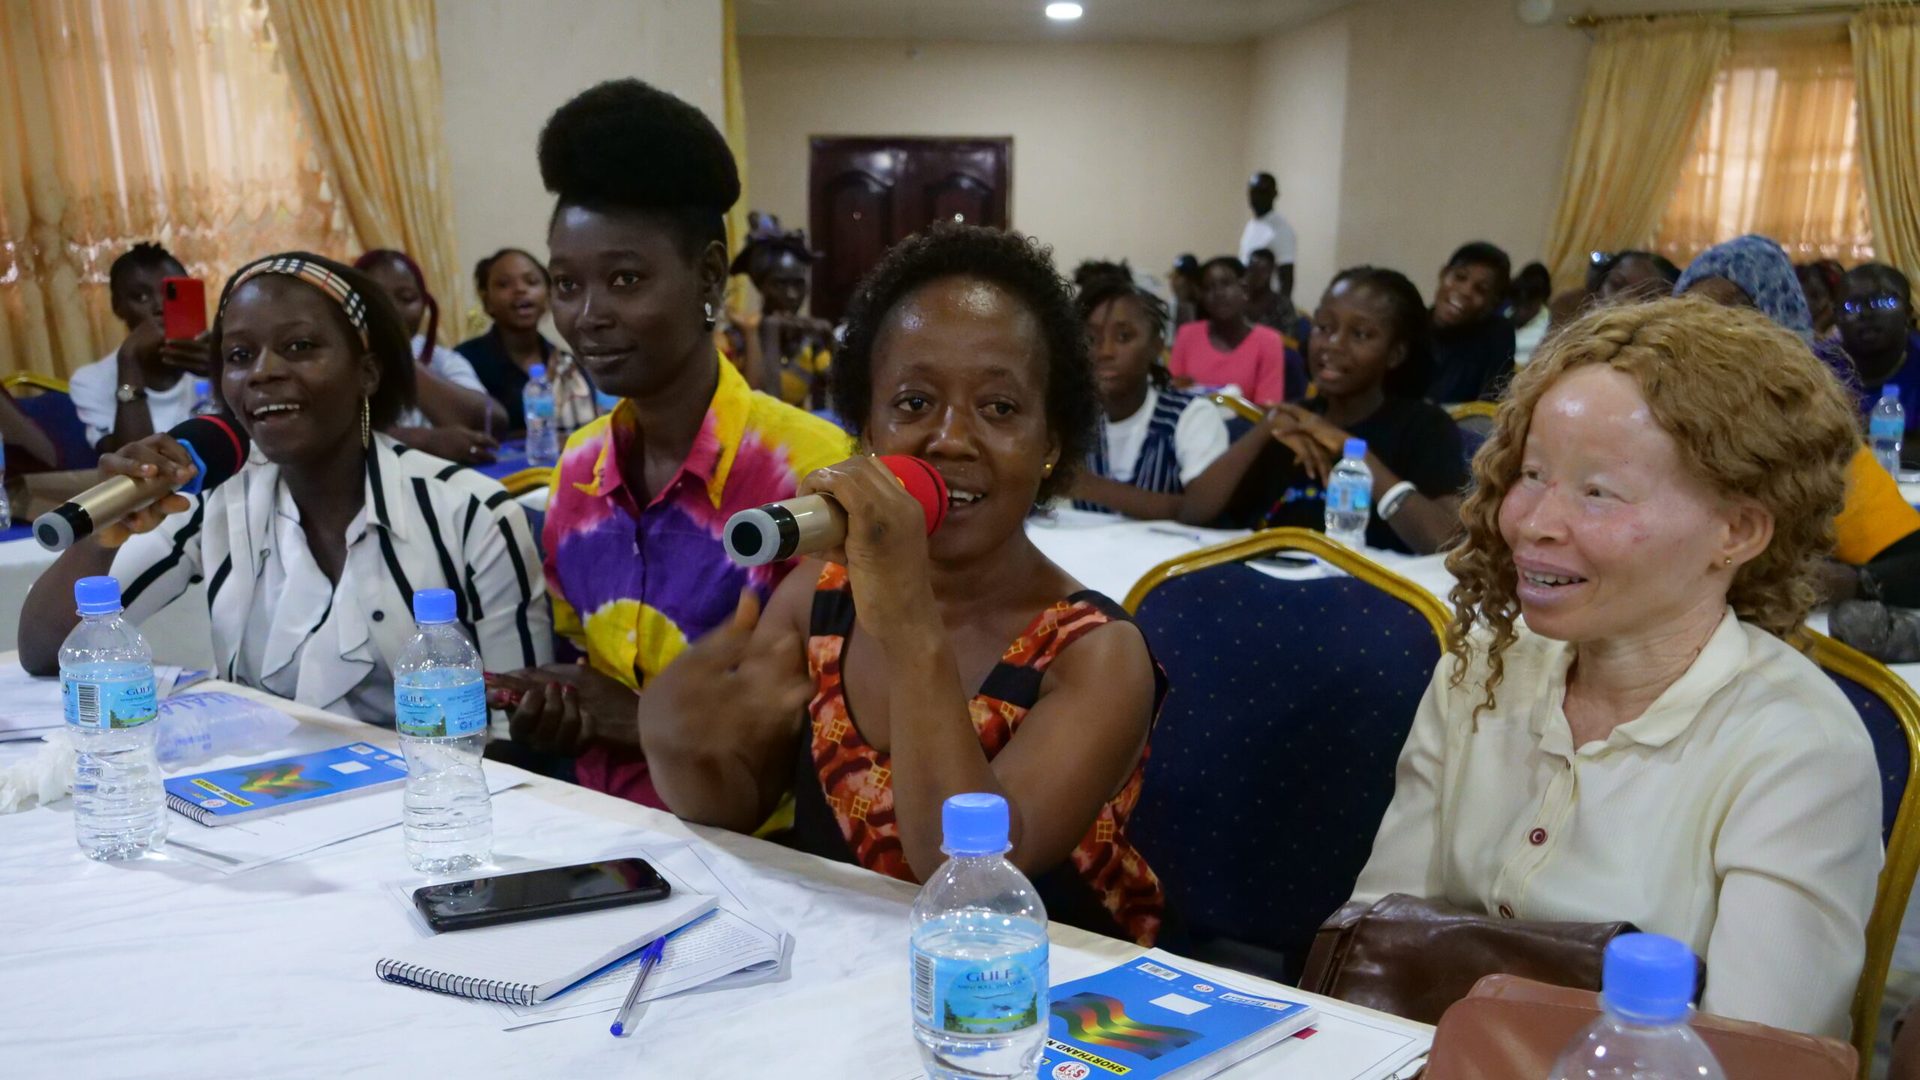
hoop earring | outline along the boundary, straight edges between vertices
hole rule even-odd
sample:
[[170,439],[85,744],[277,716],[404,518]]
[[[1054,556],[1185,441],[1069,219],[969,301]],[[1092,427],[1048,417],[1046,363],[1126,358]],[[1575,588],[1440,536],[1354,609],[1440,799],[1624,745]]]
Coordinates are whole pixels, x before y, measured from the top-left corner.
[[360,413],[360,423],[363,449],[369,448],[371,440],[370,435],[370,410],[369,399],[363,395]]
[[703,303],[703,308],[705,325],[705,329],[709,331],[715,329],[716,321],[713,303],[709,301]]

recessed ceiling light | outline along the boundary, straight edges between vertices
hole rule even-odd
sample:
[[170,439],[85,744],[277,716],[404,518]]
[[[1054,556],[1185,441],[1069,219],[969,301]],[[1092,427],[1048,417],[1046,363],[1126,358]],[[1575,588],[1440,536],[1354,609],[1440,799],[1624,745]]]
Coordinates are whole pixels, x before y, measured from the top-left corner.
[[1045,14],[1047,18],[1057,21],[1069,21],[1079,19],[1083,14],[1082,4],[1065,0],[1049,3],[1045,6]]

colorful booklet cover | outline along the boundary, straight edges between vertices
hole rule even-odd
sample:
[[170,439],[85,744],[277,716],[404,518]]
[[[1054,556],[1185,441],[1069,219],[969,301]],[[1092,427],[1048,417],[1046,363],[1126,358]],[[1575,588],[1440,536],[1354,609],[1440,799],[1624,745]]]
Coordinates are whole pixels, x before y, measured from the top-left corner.
[[168,807],[205,825],[214,826],[380,789],[402,782],[407,774],[403,755],[364,742],[308,754],[165,779]]
[[1167,965],[1165,954],[1151,953],[1124,965],[1052,988],[1048,1040],[1037,1074],[1043,1080],[1078,1080],[1123,1076],[1131,1080],[1190,1079],[1211,1076],[1303,1029],[1315,1015],[1307,1004],[1251,995]]

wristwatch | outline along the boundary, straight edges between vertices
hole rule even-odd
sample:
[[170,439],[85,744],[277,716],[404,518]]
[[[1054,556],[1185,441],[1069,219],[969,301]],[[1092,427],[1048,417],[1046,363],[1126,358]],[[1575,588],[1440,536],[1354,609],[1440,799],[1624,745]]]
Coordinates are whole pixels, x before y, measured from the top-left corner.
[[116,399],[123,404],[128,404],[146,397],[146,389],[138,388],[128,383],[121,383],[115,392]]

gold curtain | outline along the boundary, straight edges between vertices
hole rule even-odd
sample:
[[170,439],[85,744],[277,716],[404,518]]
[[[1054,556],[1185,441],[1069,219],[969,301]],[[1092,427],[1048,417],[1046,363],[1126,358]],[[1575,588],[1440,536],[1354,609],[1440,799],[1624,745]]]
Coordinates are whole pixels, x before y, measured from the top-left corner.
[[1645,246],[1674,186],[1697,116],[1730,45],[1730,24],[1724,14],[1604,24],[1592,52],[1555,218],[1549,229],[1546,262],[1557,284],[1568,287],[1582,281],[1590,251]]
[[[727,215],[728,251],[730,257],[738,254],[748,235],[748,215],[751,209],[747,189],[746,114],[740,66],[735,0],[723,0],[723,27],[724,135],[737,164],[741,183],[741,197]],[[737,314],[745,308],[746,285],[743,277],[729,278],[725,306],[729,312]]]
[[441,306],[441,338],[449,344],[463,325],[468,291],[457,263],[433,0],[266,0],[292,83],[336,177],[348,216],[366,247],[400,248],[415,257]]
[[355,242],[291,92],[258,0],[0,0],[0,372],[35,372],[63,377],[117,347],[125,331],[110,313],[106,274],[113,259],[139,240],[162,242],[215,293],[233,268],[261,254],[293,248],[345,256]]
[[1707,247],[1728,238],[1755,232],[1775,238],[1798,263],[1828,257],[1850,264],[1871,259],[1874,246],[1857,146],[1853,59],[1842,26],[1827,29],[1736,33],[1731,55],[1716,77],[1674,190],[1656,233],[1655,248],[1683,267]]
[[1920,11],[1910,8],[1869,11],[1853,19],[1850,29],[1860,114],[1860,156],[1879,260],[1901,267],[1911,280],[1920,280]]

